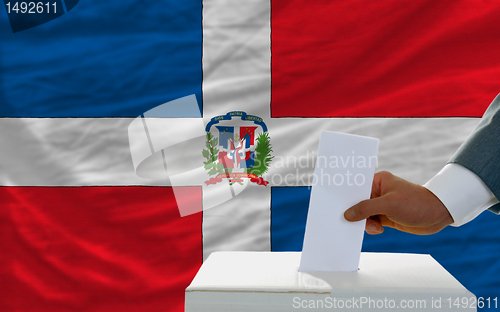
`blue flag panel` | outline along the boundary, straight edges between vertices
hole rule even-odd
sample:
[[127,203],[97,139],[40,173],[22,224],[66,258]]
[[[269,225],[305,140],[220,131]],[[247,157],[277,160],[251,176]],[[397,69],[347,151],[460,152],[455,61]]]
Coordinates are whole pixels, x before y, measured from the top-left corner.
[[195,94],[201,109],[202,101],[201,91],[202,79],[202,0],[168,0],[149,2],[141,2],[129,0],[120,1],[119,5],[114,2],[89,0],[84,2],[66,1],[67,14],[35,27],[14,33],[9,24],[9,17],[5,12],[0,14],[0,117],[136,117],[154,107],[172,100]]

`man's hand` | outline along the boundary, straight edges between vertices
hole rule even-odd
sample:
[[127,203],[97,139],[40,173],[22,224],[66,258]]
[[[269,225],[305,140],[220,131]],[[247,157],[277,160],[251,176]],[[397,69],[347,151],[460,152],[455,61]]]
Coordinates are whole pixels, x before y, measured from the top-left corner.
[[382,171],[375,174],[372,187],[371,199],[360,202],[347,210],[344,214],[346,221],[359,221],[367,218],[366,227],[366,232],[370,234],[379,234],[383,232],[383,226],[391,227],[406,232],[423,235],[435,233],[454,222],[447,209],[435,195],[424,187],[405,180],[385,171]]

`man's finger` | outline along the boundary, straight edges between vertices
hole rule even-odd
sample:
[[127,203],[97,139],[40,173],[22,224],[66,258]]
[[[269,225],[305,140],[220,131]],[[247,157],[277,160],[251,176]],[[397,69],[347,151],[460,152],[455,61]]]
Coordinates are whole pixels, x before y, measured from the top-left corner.
[[381,171],[376,173],[375,173],[372,184],[371,194],[370,198],[375,198],[380,197],[383,193],[383,187],[393,180],[394,176],[389,172],[385,171]]
[[382,225],[378,218],[374,217],[375,218],[369,218],[367,219],[365,229],[368,234],[381,234],[383,231],[384,230]]

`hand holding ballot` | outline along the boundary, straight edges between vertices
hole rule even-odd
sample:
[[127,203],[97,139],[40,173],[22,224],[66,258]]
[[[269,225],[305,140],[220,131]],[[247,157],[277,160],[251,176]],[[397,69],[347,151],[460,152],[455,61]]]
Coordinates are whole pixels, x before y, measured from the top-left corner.
[[490,105],[474,131],[453,156],[441,171],[423,186],[417,185],[395,176],[388,172],[379,172],[375,174],[372,187],[371,198],[361,202],[348,209],[343,216],[349,221],[359,221],[367,218],[366,232],[373,234],[383,233],[383,226],[392,227],[402,231],[417,234],[434,234],[448,225],[460,226],[470,221],[487,209],[497,214],[500,213],[500,142],[500,95],[498,95]]
[[346,221],[359,221],[367,218],[366,227],[366,232],[370,234],[379,234],[383,232],[383,226],[391,227],[406,232],[417,234],[432,234],[438,232],[448,225],[453,224],[453,219],[444,205],[434,194],[424,187],[410,182],[396,176],[386,171],[382,171],[375,174],[372,187],[371,198],[360,202],[347,210],[344,215]]

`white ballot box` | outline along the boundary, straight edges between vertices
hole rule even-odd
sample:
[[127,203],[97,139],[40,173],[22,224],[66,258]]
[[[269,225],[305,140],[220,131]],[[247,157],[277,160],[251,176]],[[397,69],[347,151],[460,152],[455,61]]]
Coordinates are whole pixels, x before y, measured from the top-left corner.
[[399,311],[407,310],[416,311],[475,311],[475,296],[463,286],[435,260],[430,255],[387,253],[362,253],[358,272],[311,272],[307,273],[298,271],[301,254],[297,252],[215,252],[209,256],[185,292],[185,312],[230,312],[331,311]]

